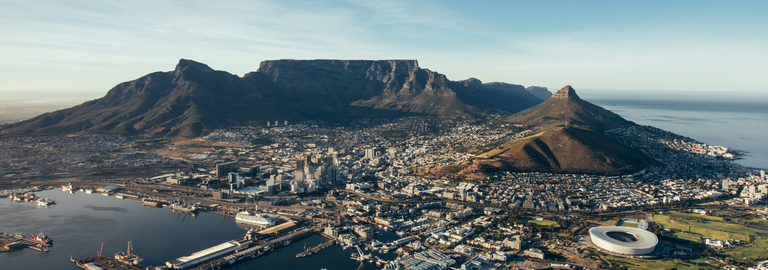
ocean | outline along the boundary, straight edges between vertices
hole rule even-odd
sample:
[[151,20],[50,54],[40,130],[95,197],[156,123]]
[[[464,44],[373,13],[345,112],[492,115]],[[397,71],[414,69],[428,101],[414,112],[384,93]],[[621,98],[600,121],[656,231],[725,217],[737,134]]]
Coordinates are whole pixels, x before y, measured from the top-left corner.
[[651,94],[608,94],[598,91],[584,91],[584,94],[580,93],[581,98],[602,107],[638,124],[657,127],[711,145],[724,146],[734,150],[745,151],[744,155],[734,162],[744,166],[761,169],[768,169],[768,95],[763,93],[737,93],[729,96],[717,95],[685,95],[685,92],[651,92]]

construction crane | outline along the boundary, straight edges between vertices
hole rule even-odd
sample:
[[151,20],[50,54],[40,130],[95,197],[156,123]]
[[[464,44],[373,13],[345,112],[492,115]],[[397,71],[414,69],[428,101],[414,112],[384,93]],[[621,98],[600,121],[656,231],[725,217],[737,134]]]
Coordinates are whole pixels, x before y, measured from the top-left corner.
[[362,251],[359,246],[360,245],[355,245],[356,248],[359,254],[358,260],[362,262],[363,261],[370,256],[368,255],[364,255]]

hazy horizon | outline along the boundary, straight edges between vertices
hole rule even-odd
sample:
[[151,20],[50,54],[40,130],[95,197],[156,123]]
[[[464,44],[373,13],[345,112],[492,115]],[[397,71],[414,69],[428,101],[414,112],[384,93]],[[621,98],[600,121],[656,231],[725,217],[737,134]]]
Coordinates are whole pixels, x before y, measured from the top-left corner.
[[445,74],[450,80],[462,80],[474,77],[482,81],[545,86],[554,89],[570,84],[579,89],[635,89],[693,91],[727,91],[768,92],[768,1],[645,1],[641,2],[503,1],[472,3],[437,1],[373,1],[363,0],[310,2],[294,1],[270,1],[229,3],[177,1],[126,2],[1,0],[3,7],[0,14],[0,94],[7,95],[11,91],[104,92],[118,83],[135,79],[152,72],[172,70],[180,58],[202,62],[215,69],[241,75],[257,69],[261,61],[279,59],[418,59],[421,67]]
[[[739,103],[747,103],[752,104],[751,108],[765,108],[765,112],[768,113],[768,92],[701,92],[691,95],[693,91],[630,90],[625,90],[581,89],[575,88],[578,95],[585,100],[608,100],[612,99],[625,100],[646,100],[668,102],[681,101]],[[88,101],[99,99],[106,95],[108,90],[101,93],[89,92],[72,92],[64,93],[55,91],[13,92],[0,96],[0,125],[26,120],[44,113],[72,107]],[[560,89],[547,88],[553,93]]]

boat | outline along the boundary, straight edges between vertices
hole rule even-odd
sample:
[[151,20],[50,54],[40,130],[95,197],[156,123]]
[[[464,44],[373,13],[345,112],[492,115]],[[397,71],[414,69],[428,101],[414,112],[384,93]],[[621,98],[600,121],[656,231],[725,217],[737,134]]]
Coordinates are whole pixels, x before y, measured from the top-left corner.
[[106,192],[104,192],[100,194],[104,195],[102,196],[109,197],[110,195],[110,194]]
[[88,194],[92,194],[93,192],[93,190],[91,189],[85,189],[85,193]]
[[143,198],[142,200],[142,204],[145,205],[157,207],[162,207],[164,203],[164,201],[156,199],[150,198]]
[[76,189],[72,186],[71,182],[66,185],[62,185],[62,191],[69,192],[73,191]]
[[174,202],[170,205],[171,209],[174,210],[186,212],[197,212],[198,208],[196,204],[191,204],[187,201],[183,199],[179,199]]
[[52,244],[53,242],[53,240],[46,235],[41,232],[42,233],[36,234],[32,234],[30,237],[31,240],[39,243],[48,244]]
[[141,267],[141,264],[144,259],[138,256],[133,253],[132,242],[133,241],[129,241],[128,244],[127,251],[125,252],[119,252],[115,254],[114,258],[120,262],[131,265],[139,267]]
[[255,224],[260,225],[267,225],[271,226],[275,224],[275,220],[271,217],[267,215],[257,214],[252,213],[248,211],[241,211],[236,216],[236,221],[238,221]]
[[43,252],[48,252],[49,250],[44,246],[40,244],[36,244],[38,245],[30,246],[28,247],[31,248],[31,249]]
[[122,195],[116,195],[114,196],[118,199],[124,199],[124,196]]
[[53,200],[48,198],[38,198],[37,201],[38,205],[43,206],[53,205],[57,203]]

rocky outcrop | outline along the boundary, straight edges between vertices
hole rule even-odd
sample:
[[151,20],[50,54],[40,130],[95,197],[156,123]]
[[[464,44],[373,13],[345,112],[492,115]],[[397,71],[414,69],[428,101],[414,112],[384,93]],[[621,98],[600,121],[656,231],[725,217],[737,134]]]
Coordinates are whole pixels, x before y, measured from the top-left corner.
[[222,71],[217,71],[204,64],[182,58],[173,71],[152,73],[135,80],[117,85],[102,98],[67,109],[42,115],[26,121],[4,126],[0,130],[1,135],[41,135],[67,133],[113,133],[195,137],[215,128],[232,125],[263,125],[268,121],[283,120],[296,121],[313,119],[328,121],[342,121],[355,118],[394,117],[421,115],[474,117],[492,111],[517,112],[542,102],[520,86],[503,83],[483,83],[476,79],[455,82],[447,79],[445,75],[419,67],[417,60],[278,60],[262,62],[258,70],[241,77]]
[[538,130],[547,130],[563,126],[584,126],[600,132],[617,128],[633,126],[636,124],[623,118],[616,114],[601,107],[581,99],[570,85],[564,87],[555,93],[547,100],[538,105],[510,116],[507,120],[511,122],[535,127]]
[[573,88],[569,85],[567,85],[559,90],[550,97],[552,99],[573,99],[580,100],[579,96],[578,96]]

